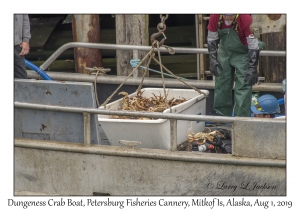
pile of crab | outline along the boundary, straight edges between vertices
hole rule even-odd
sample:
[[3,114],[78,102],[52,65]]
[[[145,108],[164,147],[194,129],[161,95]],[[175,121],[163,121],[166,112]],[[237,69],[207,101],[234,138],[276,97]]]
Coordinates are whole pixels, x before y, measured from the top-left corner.
[[[161,95],[157,96],[153,93],[152,92],[153,97],[148,98],[143,96],[143,92],[145,92],[139,90],[135,96],[129,97],[129,94],[126,92],[120,92],[119,95],[123,95],[124,96],[122,100],[122,107],[119,107],[118,110],[136,111],[157,112],[162,112],[168,108],[182,103],[188,100],[183,97],[181,98],[183,99],[175,99],[174,97],[168,100],[167,99],[167,94],[166,97],[162,96]],[[149,120],[149,118],[145,118],[141,117],[140,118],[125,116],[111,116],[111,118],[116,119],[132,119]]]
[[206,130],[202,132],[194,133],[195,132],[190,132],[190,134],[187,134],[188,142],[191,143],[194,141],[197,141],[198,145],[205,144],[206,142],[211,143],[214,141],[215,136],[220,136],[225,138],[223,134],[217,130],[212,131],[208,128],[206,128]]

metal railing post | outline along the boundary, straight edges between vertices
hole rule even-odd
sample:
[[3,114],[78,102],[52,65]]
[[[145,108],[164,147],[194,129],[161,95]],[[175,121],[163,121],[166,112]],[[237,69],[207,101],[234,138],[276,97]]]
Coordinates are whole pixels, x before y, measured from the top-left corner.
[[173,151],[177,151],[177,120],[175,119],[170,119],[170,150]]
[[[136,60],[138,59],[138,50],[133,50],[133,59]],[[133,77],[136,78],[138,77],[139,69],[140,68],[136,69],[134,73],[133,72]],[[132,69],[134,69],[133,67]]]
[[91,116],[90,113],[85,112],[83,113],[84,127],[84,145],[90,145],[91,143],[91,125],[90,120]]

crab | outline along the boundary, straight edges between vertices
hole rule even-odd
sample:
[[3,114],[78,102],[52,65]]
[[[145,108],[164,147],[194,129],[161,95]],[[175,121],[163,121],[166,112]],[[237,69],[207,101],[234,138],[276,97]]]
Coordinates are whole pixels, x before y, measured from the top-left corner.
[[187,134],[188,142],[198,141],[198,144],[204,144],[207,142],[205,141],[213,142],[215,135],[219,135],[223,136],[223,134],[216,130],[214,131],[212,131],[208,128],[209,129],[207,133],[207,131],[195,133],[194,132],[190,132],[190,134]]
[[[184,102],[188,100],[184,98],[180,99],[174,99],[174,97],[167,101],[167,97],[168,93],[165,97],[161,96],[161,93],[158,97],[153,93],[152,92],[153,97],[147,98],[142,96],[144,91],[138,90],[136,95],[130,98],[128,93],[123,91],[118,94],[124,96],[122,100],[122,107],[117,109],[120,110],[136,111],[157,112],[162,112],[166,109]],[[148,120],[149,118],[140,118],[121,116],[111,116],[111,118],[116,119],[126,119],[126,118],[143,120],[147,119]]]

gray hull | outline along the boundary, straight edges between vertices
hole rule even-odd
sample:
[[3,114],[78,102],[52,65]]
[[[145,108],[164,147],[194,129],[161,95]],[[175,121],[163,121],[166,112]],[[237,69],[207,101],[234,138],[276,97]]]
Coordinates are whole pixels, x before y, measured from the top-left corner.
[[90,196],[96,193],[108,195],[202,195],[210,196],[223,195],[229,196],[234,195],[261,195],[265,196],[274,195],[286,195],[286,169],[284,160],[277,160],[237,157],[227,154],[211,154],[187,152],[147,149],[129,149],[121,147],[107,146],[84,146],[79,144],[23,139],[15,139],[15,191],[19,194],[25,194],[46,195],[85,195]]

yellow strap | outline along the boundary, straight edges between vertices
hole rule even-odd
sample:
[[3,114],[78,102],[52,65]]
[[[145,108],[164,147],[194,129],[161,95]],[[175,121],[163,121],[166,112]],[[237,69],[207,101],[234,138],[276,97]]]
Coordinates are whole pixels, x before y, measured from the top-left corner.
[[239,16],[239,14],[236,14],[236,16],[234,20],[235,25],[235,29],[234,29],[237,33],[238,31],[238,23],[236,21]]
[[218,23],[218,25],[219,31],[221,29],[222,17],[224,15],[220,15]]
[[[239,14],[236,14],[235,18],[232,24],[236,27],[234,29],[237,33],[238,31],[238,25],[236,21],[239,16]],[[220,15],[218,23],[218,28],[221,29],[221,25],[223,21],[222,20],[223,15]]]

